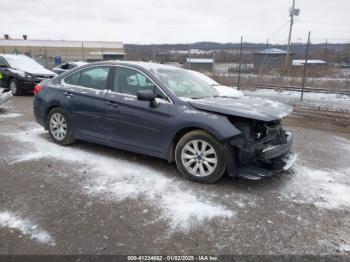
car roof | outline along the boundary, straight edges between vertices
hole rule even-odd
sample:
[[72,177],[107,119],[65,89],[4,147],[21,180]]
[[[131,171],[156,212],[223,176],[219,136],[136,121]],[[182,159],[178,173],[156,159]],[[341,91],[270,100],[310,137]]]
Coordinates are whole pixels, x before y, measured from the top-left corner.
[[67,62],[73,64],[74,64],[78,66],[82,66],[83,65],[90,64],[88,62],[80,61],[75,61],[71,62]]
[[109,60],[105,61],[100,61],[88,64],[91,65],[100,65],[98,64],[104,65],[108,64],[113,65],[122,65],[136,67],[141,67],[148,70],[154,70],[165,69],[172,70],[176,69],[181,70],[183,69],[174,66],[161,64],[150,62],[134,61],[114,60]]

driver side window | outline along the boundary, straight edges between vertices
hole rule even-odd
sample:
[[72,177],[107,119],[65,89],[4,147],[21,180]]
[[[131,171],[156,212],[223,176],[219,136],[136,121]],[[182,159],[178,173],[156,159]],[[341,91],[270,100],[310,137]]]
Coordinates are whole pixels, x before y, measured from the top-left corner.
[[148,79],[145,75],[135,70],[128,68],[120,67],[116,67],[113,83],[112,91],[123,94],[127,94],[136,96],[138,91],[146,90],[150,90],[156,93],[156,97],[162,99],[167,100],[166,96],[159,90],[157,86],[154,85],[152,81]]

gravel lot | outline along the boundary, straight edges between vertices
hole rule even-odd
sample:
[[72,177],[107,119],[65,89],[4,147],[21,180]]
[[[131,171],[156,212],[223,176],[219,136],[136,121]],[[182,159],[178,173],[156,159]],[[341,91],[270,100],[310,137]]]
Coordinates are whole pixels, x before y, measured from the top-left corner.
[[293,170],[280,176],[256,182],[247,181],[225,177],[212,186],[185,181],[177,172],[174,164],[170,165],[165,161],[81,141],[72,146],[62,147],[51,142],[47,132],[34,122],[32,112],[32,96],[13,97],[6,109],[0,111],[0,254],[200,254],[350,254],[350,134],[337,131],[327,131],[304,126],[307,121],[300,118],[298,125],[288,126],[295,134],[294,150],[299,158]]

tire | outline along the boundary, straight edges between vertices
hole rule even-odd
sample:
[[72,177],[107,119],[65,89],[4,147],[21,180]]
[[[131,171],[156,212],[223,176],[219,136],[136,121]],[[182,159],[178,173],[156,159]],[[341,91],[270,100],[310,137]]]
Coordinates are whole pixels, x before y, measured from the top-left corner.
[[175,148],[175,159],[177,167],[181,174],[186,178],[192,181],[207,183],[213,183],[222,177],[226,168],[226,158],[223,146],[219,141],[206,131],[200,130],[195,130],[186,134],[180,139]]
[[13,96],[17,96],[22,95],[23,92],[22,91],[19,84],[18,83],[15,79],[12,79],[10,82],[10,84],[9,88]]
[[73,135],[69,119],[67,115],[63,109],[61,108],[56,107],[51,110],[48,116],[47,121],[47,125],[49,133],[51,137],[54,142],[60,145],[68,145],[74,143],[75,141],[74,135]]

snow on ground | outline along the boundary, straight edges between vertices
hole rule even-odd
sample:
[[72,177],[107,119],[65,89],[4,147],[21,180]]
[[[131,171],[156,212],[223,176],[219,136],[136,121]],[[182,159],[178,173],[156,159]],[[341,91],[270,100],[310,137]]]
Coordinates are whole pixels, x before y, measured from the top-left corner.
[[51,237],[49,233],[44,230],[43,230],[37,225],[31,222],[30,220],[26,219],[20,217],[14,213],[7,211],[2,211],[4,212],[0,212],[0,227],[2,227],[19,230],[23,233],[21,234],[29,235],[31,239],[33,239],[43,244],[54,246],[55,242],[53,238]]
[[14,137],[19,141],[30,144],[33,152],[26,152],[10,164],[43,158],[53,158],[65,161],[76,161],[83,164],[88,164],[90,168],[91,177],[88,177],[85,187],[85,192],[92,195],[119,201],[126,199],[139,199],[140,197],[156,208],[160,208],[161,218],[169,222],[171,229],[189,230],[193,224],[203,223],[208,220],[216,218],[231,219],[235,217],[236,211],[229,209],[213,200],[215,195],[203,190],[193,191],[190,187],[190,182],[184,182],[178,179],[166,177],[158,171],[149,167],[143,165],[109,156],[98,154],[73,147],[64,147],[57,145],[46,139],[47,133],[41,128],[34,128],[32,130],[9,135]]
[[267,98],[294,105],[313,108],[318,109],[332,110],[341,111],[350,111],[350,96],[344,95],[335,94],[315,93],[305,92],[303,96],[303,102],[300,101],[301,93],[296,91],[278,91],[270,89],[261,89],[254,91],[243,91],[245,95],[253,96],[257,96]]
[[0,118],[13,118],[21,116],[23,114],[17,113],[0,113]]
[[339,249],[341,250],[350,252],[350,245],[346,244],[345,245],[341,245]]
[[[23,155],[16,155],[16,159],[11,164],[44,158],[48,158],[88,165],[89,169],[88,174],[81,174],[87,177],[83,180],[82,191],[94,197],[116,201],[122,201],[126,199],[136,200],[143,199],[147,205],[160,211],[160,216],[154,222],[161,220],[166,221],[172,231],[187,231],[195,225],[200,226],[213,219],[218,219],[227,222],[235,218],[243,208],[254,206],[258,197],[254,192],[248,193],[240,193],[233,191],[220,198],[219,194],[212,190],[210,192],[205,186],[201,187],[193,186],[193,183],[174,177],[166,176],[163,172],[140,163],[124,160],[114,156],[97,153],[76,146],[64,147],[57,145],[50,141],[47,133],[41,128],[34,127],[27,131],[21,131],[17,133],[5,134],[24,144],[22,148],[30,148],[30,151],[23,149]],[[302,161],[304,159],[299,159],[293,169],[293,173],[283,187],[276,187],[271,193],[277,194],[281,200],[307,204],[313,204],[323,209],[350,209],[350,169],[329,170],[312,167]],[[350,141],[344,138],[339,137],[335,139],[331,137],[333,143],[339,143],[339,148],[343,149],[346,155],[350,153]]]
[[302,165],[298,164],[294,167],[295,173],[294,177],[287,185],[283,192],[281,192],[282,196],[295,202],[304,203],[311,203],[321,208],[330,209],[341,208],[350,209],[350,181],[348,178],[350,174],[350,170],[320,170]]
[[[321,208],[332,209],[337,209],[339,208],[350,209],[350,168],[346,167],[341,169],[335,167],[331,167],[328,169],[319,169],[312,167],[310,167],[301,160],[294,166],[294,171],[295,173],[293,179],[287,184],[285,190],[281,193],[285,197],[291,199],[296,202],[307,203],[311,203]],[[333,145],[346,156],[350,156],[350,140],[339,136],[332,136],[328,139],[331,139]]]

